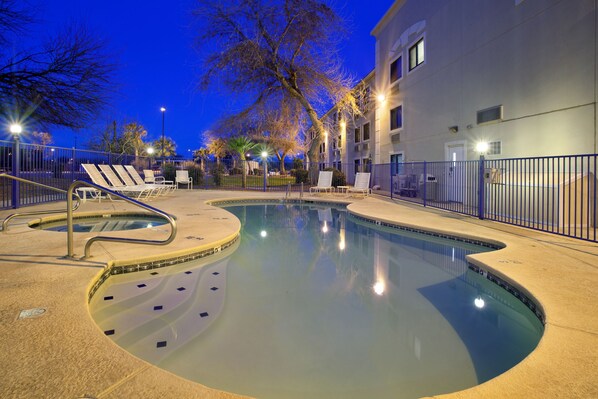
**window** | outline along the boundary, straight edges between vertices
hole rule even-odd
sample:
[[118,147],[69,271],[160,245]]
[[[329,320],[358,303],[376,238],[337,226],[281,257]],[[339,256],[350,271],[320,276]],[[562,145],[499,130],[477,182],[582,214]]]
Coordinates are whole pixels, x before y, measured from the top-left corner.
[[503,119],[503,105],[498,105],[500,106],[491,107],[483,110],[477,111],[477,125],[493,122],[497,122]]
[[396,81],[400,80],[402,77],[402,56],[399,56],[397,59],[390,64],[390,82],[391,84]]
[[370,138],[370,125],[371,124],[367,123],[363,125],[363,140],[369,140]]
[[339,136],[337,140],[337,145],[339,149],[342,147],[341,137],[343,136]]
[[332,148],[335,149],[337,148],[337,142],[336,138],[333,138],[332,143]]
[[413,46],[409,48],[409,71],[413,70],[418,66],[424,63],[425,58],[424,51],[424,38],[419,39]]
[[354,173],[356,173],[360,172],[360,166],[361,162],[360,159],[355,159],[354,162]]
[[402,118],[402,105],[399,106],[390,110],[390,117],[391,131],[393,130],[400,129],[403,127]]
[[326,145],[325,142],[322,142],[320,145],[320,153],[325,153],[326,149]]
[[357,143],[361,141],[361,132],[359,127],[355,128],[355,135],[354,140],[355,138],[355,143]]
[[501,152],[502,148],[501,143],[500,141],[494,141],[496,142],[491,142],[488,144],[488,148],[487,155],[500,155],[502,151]]

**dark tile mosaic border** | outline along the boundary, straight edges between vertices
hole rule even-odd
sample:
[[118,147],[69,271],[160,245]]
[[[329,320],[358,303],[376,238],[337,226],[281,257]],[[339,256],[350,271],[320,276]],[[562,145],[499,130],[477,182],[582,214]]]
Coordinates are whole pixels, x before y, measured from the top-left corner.
[[[536,303],[524,294],[517,288],[511,284],[490,272],[468,262],[469,269],[485,277],[493,283],[504,289],[520,301],[533,312],[543,325],[545,325],[545,316]],[[448,239],[481,246],[495,250],[502,249],[502,246],[478,240],[460,237],[455,235],[451,235],[427,231],[425,230],[406,227],[363,217],[358,215],[350,214],[349,216],[358,220],[378,226],[382,226],[399,230],[411,232],[436,237]]]
[[173,258],[130,265],[122,266],[115,266],[111,268],[107,268],[94,283],[88,293],[88,302],[91,300],[99,288],[110,276],[114,275],[138,272],[161,268],[199,259],[212,255],[228,248],[234,244],[239,238],[239,234],[231,240],[223,244],[219,247],[211,248],[197,252]]
[[477,266],[473,264],[468,262],[469,269],[483,276],[492,282],[505,290],[514,296],[532,311],[544,326],[545,324],[545,316],[543,313],[534,301],[528,297],[517,288],[508,282],[504,280],[492,273]]

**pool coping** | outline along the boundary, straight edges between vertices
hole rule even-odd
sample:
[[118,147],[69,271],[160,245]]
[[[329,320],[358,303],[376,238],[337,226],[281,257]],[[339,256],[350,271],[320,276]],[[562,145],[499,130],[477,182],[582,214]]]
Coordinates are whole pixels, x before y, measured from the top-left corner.
[[[598,316],[592,311],[598,302],[596,260],[598,256],[598,244],[584,242],[429,209],[373,196],[363,200],[329,200],[328,195],[304,200],[318,202],[349,203],[351,213],[404,225],[417,225],[427,229],[476,236],[505,243],[506,247],[500,250],[471,256],[469,261],[522,286],[539,301],[546,314],[545,333],[536,350],[516,366],[492,380],[466,390],[437,396],[448,399],[511,397],[541,398],[550,397],[598,397],[598,384],[594,376],[598,367]],[[88,314],[86,295],[99,265],[97,261],[77,262],[60,259],[60,269],[46,262],[47,254],[63,252],[47,247],[51,243],[39,243],[45,253],[34,268],[24,267],[6,258],[0,270],[0,283],[4,282],[5,289],[0,292],[4,301],[0,330],[4,338],[0,345],[5,354],[0,366],[5,372],[4,381],[0,381],[0,392],[6,397],[43,396],[51,392],[70,392],[60,397],[80,397],[86,392],[99,399],[126,397],[162,397],[170,395],[181,397],[238,398],[242,396],[216,390],[185,380],[157,367],[146,363],[121,349],[104,336]],[[191,199],[213,197],[206,202],[230,198],[281,199],[272,193],[249,196],[244,193],[225,192],[211,193],[191,189],[189,193],[175,194],[183,197],[181,204],[188,207]],[[43,304],[51,304],[46,315],[27,322],[14,320],[12,315],[19,307]],[[45,357],[60,359],[61,367],[46,368],[47,361],[41,362],[31,357],[36,355],[26,347],[44,348]],[[15,227],[3,237],[5,242],[17,248],[25,230]],[[23,290],[18,287],[6,286],[6,282],[21,276],[38,288]],[[75,289],[56,293],[52,287],[56,278],[66,279]],[[16,383],[32,373],[44,376],[28,383]],[[234,233],[233,223],[229,223],[229,228],[219,232],[221,238]],[[46,237],[33,232],[30,237]],[[137,257],[146,251],[139,250]]]

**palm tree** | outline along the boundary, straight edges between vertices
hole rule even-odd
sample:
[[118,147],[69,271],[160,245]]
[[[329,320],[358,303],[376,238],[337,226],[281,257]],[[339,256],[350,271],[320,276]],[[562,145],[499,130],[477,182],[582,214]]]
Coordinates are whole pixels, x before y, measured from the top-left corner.
[[218,166],[220,163],[220,159],[225,156],[226,156],[227,144],[225,140],[221,138],[210,137],[208,143],[208,148],[209,152],[215,156]]
[[193,153],[194,160],[197,162],[199,159],[200,166],[203,172],[204,170],[205,172],[205,168],[206,160],[207,160],[210,153],[210,150],[206,148],[202,148],[195,150]]
[[248,138],[244,136],[239,136],[228,139],[228,148],[237,154],[242,162],[242,187],[246,189],[247,179],[247,173],[246,154],[255,148],[257,144],[253,142]]
[[153,146],[156,150],[155,157],[171,157],[176,155],[176,143],[169,137],[165,137],[164,140],[158,139],[153,142]]

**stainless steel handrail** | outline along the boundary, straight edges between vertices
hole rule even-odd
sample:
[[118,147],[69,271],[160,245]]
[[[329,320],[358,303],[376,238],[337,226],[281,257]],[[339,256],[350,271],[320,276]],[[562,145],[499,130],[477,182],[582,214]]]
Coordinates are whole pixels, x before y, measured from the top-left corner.
[[171,232],[169,237],[165,240],[151,240],[127,238],[100,236],[93,237],[86,242],[83,260],[91,257],[90,247],[94,243],[100,241],[131,243],[146,245],[166,245],[173,241],[176,236],[177,230],[176,220],[169,214],[151,206],[140,202],[117,192],[91,182],[77,180],[71,184],[68,190],[67,203],[67,248],[68,252],[67,257],[74,258],[73,245],[73,212],[71,209],[72,200],[71,195],[77,187],[82,186],[92,187],[100,191],[119,198],[127,202],[142,208],[166,219],[169,223],[171,227]]
[[[27,216],[56,213],[60,213],[64,212],[64,209],[58,209],[54,210],[33,211],[16,213],[10,215],[6,217],[2,223],[2,231],[5,232],[7,231],[9,221],[17,217]],[[21,178],[17,177],[4,173],[0,173],[0,178],[5,178],[44,188],[58,192],[67,194],[66,190],[61,189],[44,184]],[[73,211],[79,208],[81,203],[81,199],[77,193],[70,194],[76,196],[77,201],[74,206]]]

